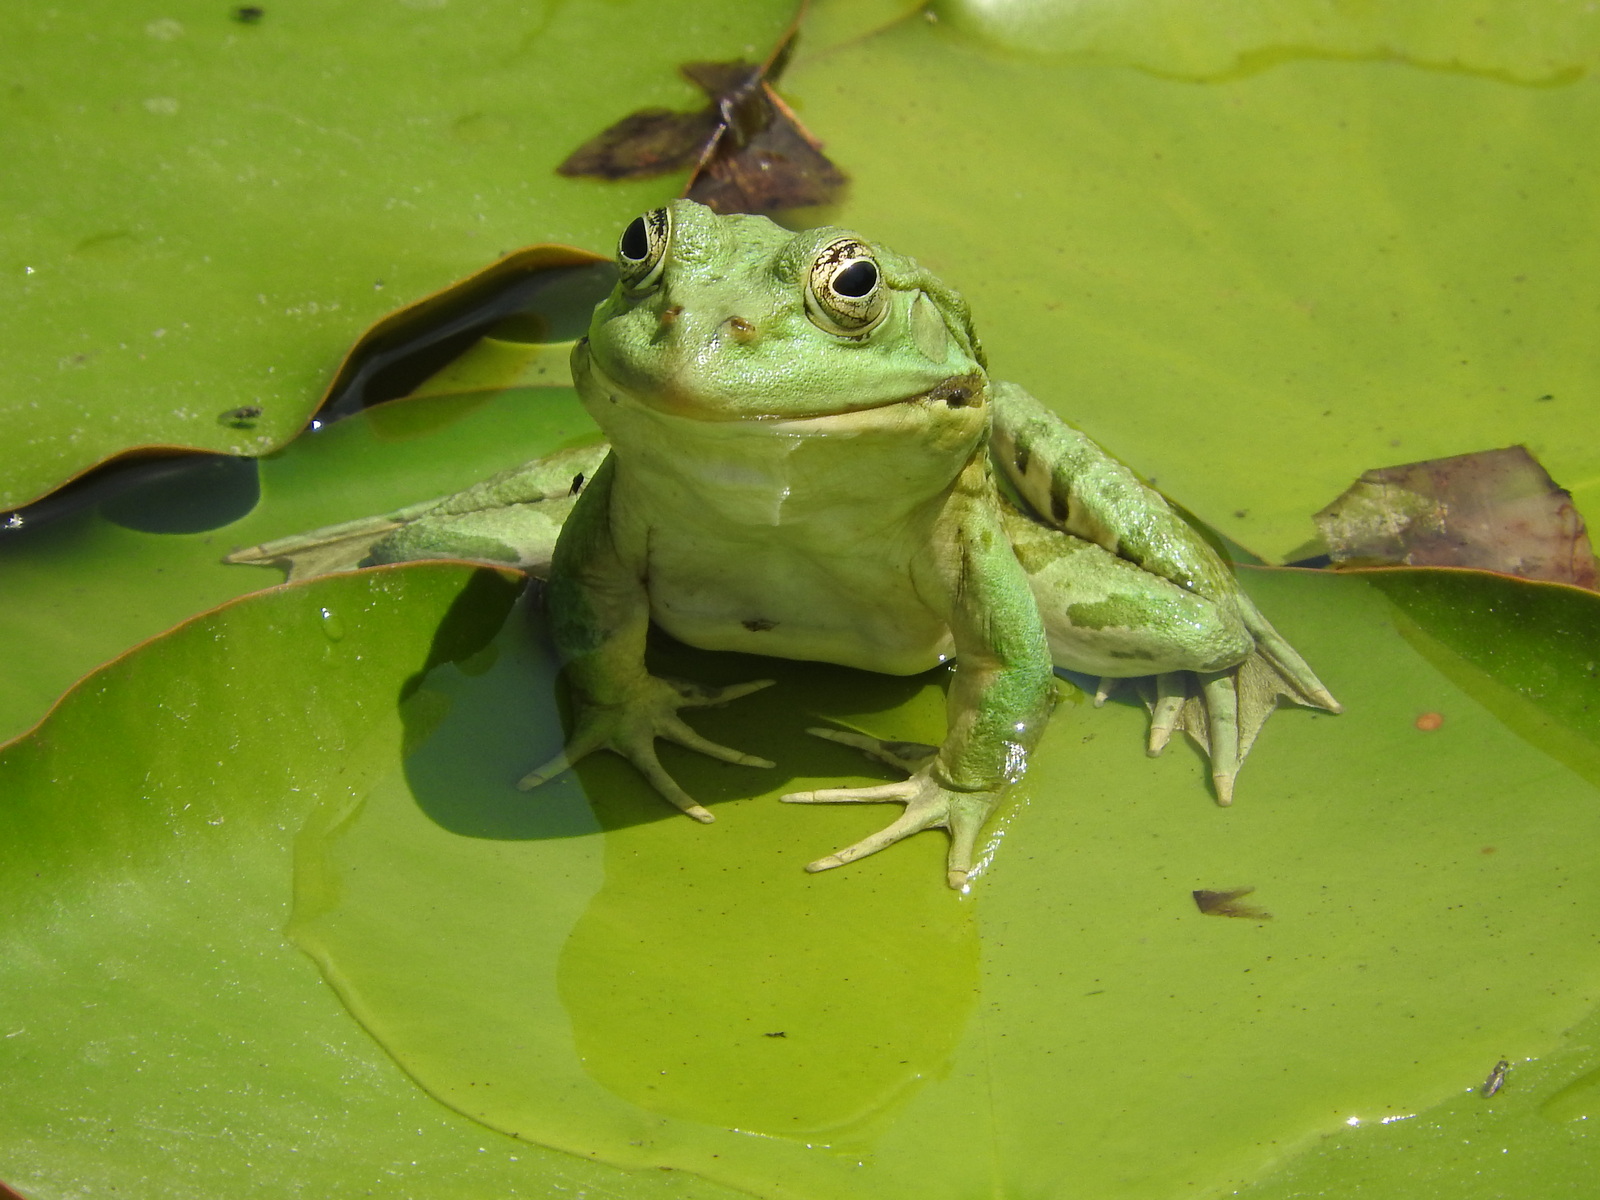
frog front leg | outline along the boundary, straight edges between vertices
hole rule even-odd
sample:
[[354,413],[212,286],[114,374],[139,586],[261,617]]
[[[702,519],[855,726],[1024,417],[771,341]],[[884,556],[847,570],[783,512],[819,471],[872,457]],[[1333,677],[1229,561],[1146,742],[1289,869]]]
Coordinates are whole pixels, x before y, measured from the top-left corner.
[[707,824],[715,818],[670,777],[657,758],[655,742],[659,737],[726,762],[770,768],[773,762],[709,741],[678,717],[679,709],[719,705],[772,685],[769,679],[716,688],[649,675],[643,658],[650,619],[649,597],[640,570],[625,561],[613,540],[609,516],[614,464],[608,459],[579,498],[555,548],[547,594],[554,641],[563,659],[574,711],[574,727],[562,752],[523,778],[518,785],[525,790],[538,786],[598,749],[610,749],[631,761],[661,795],[690,817]]
[[807,871],[823,871],[855,861],[925,829],[945,828],[950,834],[946,882],[956,890],[966,885],[979,835],[1007,787],[1021,778],[1055,700],[1055,687],[1044,630],[1026,578],[1000,526],[986,464],[979,459],[965,470],[945,519],[953,536],[936,538],[936,549],[915,583],[928,602],[947,612],[955,649],[954,671],[947,699],[947,734],[938,750],[909,743],[894,743],[815,728],[812,733],[857,747],[910,773],[907,780],[870,787],[789,793],[781,798],[790,803],[903,802],[905,811],[885,828],[850,846],[808,864]]

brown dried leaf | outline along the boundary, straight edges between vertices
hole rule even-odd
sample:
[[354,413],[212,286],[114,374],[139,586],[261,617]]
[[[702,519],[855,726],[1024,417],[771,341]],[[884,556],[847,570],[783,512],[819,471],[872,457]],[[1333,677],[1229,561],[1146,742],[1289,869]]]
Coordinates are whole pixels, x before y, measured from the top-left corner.
[[1271,913],[1257,906],[1239,903],[1242,898],[1253,893],[1255,887],[1248,886],[1227,890],[1216,890],[1198,889],[1191,893],[1201,914],[1245,919],[1262,920],[1271,920]]
[[615,180],[645,178],[691,167],[699,163],[722,128],[716,111],[712,108],[686,114],[662,108],[651,108],[632,113],[584,144],[557,167],[557,172],[568,177],[589,176]]
[[685,195],[721,213],[757,213],[833,202],[847,180],[771,87],[786,64],[795,41],[793,26],[766,63],[693,61],[679,70],[706,93],[711,104],[696,113],[676,113],[662,108],[634,112],[579,148],[556,169],[563,175],[623,179],[642,178],[694,166]]
[[848,180],[765,82],[742,103],[737,118],[728,122],[689,186],[686,195],[722,213],[742,212],[757,213],[832,203]]
[[1585,526],[1568,493],[1557,485],[1524,446],[1512,447],[1371,470],[1314,517],[1333,562],[1360,565],[1460,566],[1492,570],[1521,577],[1596,587],[1595,561]]

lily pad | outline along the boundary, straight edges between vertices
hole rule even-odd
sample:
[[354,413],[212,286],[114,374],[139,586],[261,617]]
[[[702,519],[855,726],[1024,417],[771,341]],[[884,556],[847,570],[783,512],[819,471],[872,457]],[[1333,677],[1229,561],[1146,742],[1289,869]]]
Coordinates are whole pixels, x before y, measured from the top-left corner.
[[[1195,755],[1142,758],[1140,710],[1070,704],[1058,713],[972,902],[938,888],[939,837],[930,834],[832,878],[804,876],[801,863],[873,825],[872,811],[784,808],[773,797],[787,785],[861,770],[848,753],[801,734],[820,715],[886,735],[926,737],[939,718],[939,679],[900,681],[796,664],[771,691],[707,716],[707,732],[778,758],[777,774],[685,760],[684,779],[720,809],[715,827],[683,821],[616,762],[601,761],[532,798],[511,783],[554,744],[552,666],[523,619],[503,623],[515,589],[492,573],[445,565],[382,569],[272,590],[196,620],[98,672],[0,760],[11,820],[7,976],[7,1160],[22,1187],[101,1179],[113,1163],[170,1193],[183,1173],[213,1195],[243,1167],[235,1142],[192,1148],[223,1125],[252,1128],[252,1169],[334,1194],[392,1153],[383,1137],[357,1154],[330,1152],[367,1126],[369,1106],[346,1110],[311,1158],[285,1124],[327,1086],[326,1052],[302,1031],[330,1010],[281,932],[293,894],[291,933],[404,1071],[448,1106],[494,1129],[495,1170],[525,1186],[554,1177],[536,1142],[631,1166],[676,1166],[751,1194],[818,1197],[1057,1194],[1070,1180],[1100,1196],[1153,1198],[1242,1185],[1292,1147],[1344,1122],[1413,1113],[1481,1080],[1482,1062],[1545,1055],[1600,997],[1596,787],[1524,740],[1393,631],[1394,609],[1362,577],[1250,573],[1251,591],[1350,703],[1346,716],[1280,716],[1255,753],[1249,790],[1226,812],[1209,803]],[[1191,890],[1243,884],[1274,914],[1270,922],[1212,921],[1195,909]],[[667,647],[680,674],[737,678],[750,663]],[[120,1141],[80,1139],[76,1098],[92,1094]],[[363,1042],[363,1078],[403,1080]],[[1442,729],[1419,731],[1412,717],[1424,705],[1451,714]],[[274,1087],[245,1089],[271,1044]],[[154,1124],[144,1114],[153,1088],[173,1115]],[[1483,947],[1515,942],[1515,972]],[[450,1146],[441,1109],[424,1140]],[[1537,649],[1557,660],[1573,648],[1549,639]],[[263,1026],[259,1006],[293,1002]]]
[[[1596,865],[1595,596],[1463,573],[1249,574],[1248,587],[1351,707],[1341,718],[1286,713],[1268,727],[1232,811],[1212,808],[1190,751],[1147,762],[1132,707],[1063,706],[972,901],[937,888],[937,834],[830,877],[802,877],[798,864],[881,823],[872,810],[780,808],[784,777],[835,781],[868,768],[798,731],[821,716],[897,737],[937,728],[938,680],[887,681],[797,666],[771,691],[703,719],[707,732],[778,758],[779,772],[674,763],[722,818],[709,830],[679,819],[606,759],[530,798],[507,784],[557,742],[547,661],[498,576],[430,565],[275,588],[189,622],[97,671],[3,756],[0,1175],[29,1195],[547,1195],[678,1196],[1201,1195],[1582,1195],[1595,1175]],[[1583,506],[1596,489],[1591,405],[1595,238],[1580,220],[1594,188],[1590,18],[1564,6],[1376,9],[1177,6],[940,5],[822,5],[781,91],[857,182],[834,219],[917,255],[970,296],[999,375],[1023,381],[1229,535],[1276,557],[1310,535],[1309,513],[1370,464],[1526,441]],[[760,55],[790,15],[747,5],[668,22],[639,4],[478,14],[410,4],[373,13],[239,24],[221,11],[22,13],[3,18],[21,146],[3,195],[29,218],[12,227],[72,270],[23,275],[0,418],[41,489],[82,470],[101,433],[186,405],[182,431],[251,405],[279,372],[294,376],[249,429],[215,424],[250,454],[294,432],[361,326],[526,242],[555,238],[598,249],[670,188],[556,181],[559,157],[622,110],[694,103],[677,62]],[[569,392],[547,387],[489,398],[487,360],[435,392],[322,430],[261,463],[259,508],[232,525],[162,533],[124,503],[24,531],[5,561],[4,719],[21,732],[84,670],[272,575],[216,563],[226,549],[428,498],[585,434]],[[151,313],[144,361],[75,408],[52,381],[92,370],[50,339],[112,344]],[[1212,920],[1192,894],[1244,888],[1271,920]],[[738,678],[746,664],[686,653],[680,674]],[[134,241],[74,227],[128,210]],[[274,58],[210,62],[266,32]],[[229,352],[153,353],[206,330]],[[92,37],[110,65],[86,83],[76,67]],[[595,68],[596,44],[631,54],[626,74]],[[1477,1093],[1499,1059],[1514,1063],[1499,1095]]]
[[202,489],[204,463],[157,483],[158,499],[147,484],[15,530],[0,530],[0,604],[9,616],[0,626],[0,660],[4,660],[6,686],[0,689],[0,739],[18,735],[37,722],[55,700],[86,672],[182,621],[230,598],[278,583],[278,572],[222,565],[222,556],[233,549],[308,528],[376,513],[454,491],[535,454],[592,439],[596,433],[570,389],[539,388],[417,399],[377,408],[325,427],[259,462],[260,505],[242,520],[215,511],[212,527],[189,532],[155,532],[118,519],[130,506],[165,512],[175,489],[184,507]]
[[0,1158],[7,1182],[35,1199],[120,1192],[176,1197],[232,1195],[541,1196],[560,1188],[620,1196],[723,1195],[688,1181],[652,1177],[641,1192],[629,1177],[502,1137],[431,1102],[351,1021],[311,965],[285,938],[295,834],[310,814],[360,798],[402,743],[398,698],[429,664],[469,655],[501,625],[517,588],[488,571],[430,565],[322,580],[310,587],[277,589],[211,613],[93,675],[61,704],[43,730],[0,753],[6,812],[0,874],[7,882],[0,936]]

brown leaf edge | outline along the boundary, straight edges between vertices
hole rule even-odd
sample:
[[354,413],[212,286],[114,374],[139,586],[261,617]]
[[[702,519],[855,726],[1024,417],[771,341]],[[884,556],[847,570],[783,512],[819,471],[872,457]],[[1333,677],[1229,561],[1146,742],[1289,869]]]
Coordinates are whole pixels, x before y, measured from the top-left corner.
[[[595,265],[611,261],[609,256],[570,246],[552,243],[532,245],[509,253],[487,267],[380,318],[359,335],[342,358],[334,376],[317,403],[293,432],[248,456],[258,458],[277,451],[300,435],[342,390],[367,355],[379,349],[403,343],[417,327],[454,307],[466,307],[469,303],[504,288],[518,278],[548,270]],[[22,511],[97,471],[126,462],[152,458],[213,457],[217,450],[183,443],[152,442],[124,448],[91,463],[8,509],[0,510],[0,519]],[[230,409],[223,417],[245,414]],[[406,397],[398,397],[383,404],[403,402]]]
[[[92,668],[64,690],[32,726],[6,740],[0,740],[0,754],[8,751],[18,744],[36,736],[62,706],[99,676],[124,660],[194,624],[268,593],[313,587],[326,580],[343,576],[436,569],[441,567],[470,568],[473,573],[463,585],[463,590],[492,583],[491,576],[519,590],[529,577],[526,572],[511,566],[491,567],[480,561],[442,558],[371,566],[329,573],[297,580],[285,580],[228,598],[211,607],[190,615],[167,628],[140,640]],[[421,675],[439,664],[431,650],[429,660],[416,674]],[[0,1189],[0,1200],[12,1200],[12,1195]],[[440,648],[436,637],[435,652]]]
[[[445,318],[452,311],[467,309],[523,278],[548,271],[610,263],[610,256],[562,244],[540,243],[514,251],[485,267],[377,320],[350,345],[316,407],[301,430],[347,388],[368,359],[381,352],[402,346],[414,339],[418,330]],[[402,402],[408,397],[400,396],[381,404]]]

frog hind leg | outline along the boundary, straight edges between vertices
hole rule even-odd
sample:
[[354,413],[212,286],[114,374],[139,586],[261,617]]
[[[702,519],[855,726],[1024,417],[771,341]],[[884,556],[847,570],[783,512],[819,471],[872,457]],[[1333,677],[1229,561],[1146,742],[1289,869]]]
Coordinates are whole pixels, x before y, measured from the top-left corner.
[[1158,756],[1176,730],[1187,734],[1209,755],[1217,803],[1231,804],[1234,781],[1259,732],[1281,698],[1336,712],[1340,707],[1298,655],[1240,591],[1214,600],[1189,591],[1093,543],[1047,526],[1009,504],[1004,511],[1005,529],[1032,587],[1056,666],[1099,678],[1096,702],[1102,704],[1120,679],[1134,679],[1151,714],[1148,753]]
[[609,447],[599,444],[559,452],[501,472],[458,493],[373,516],[327,526],[234,551],[223,560],[230,564],[277,566],[286,570],[288,579],[297,580],[365,566],[421,560],[456,559],[515,567],[542,578],[547,572],[557,536],[578,495],[606,455]]

